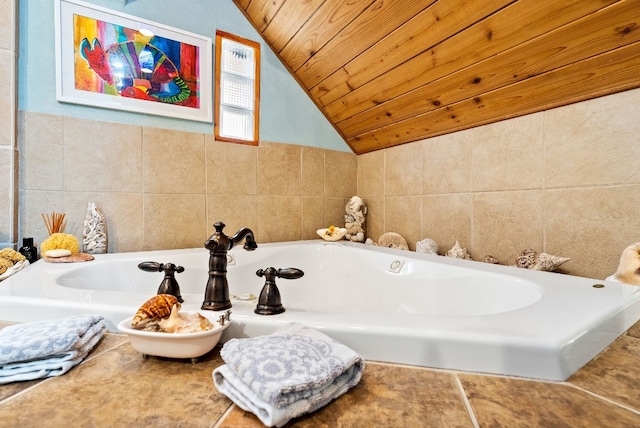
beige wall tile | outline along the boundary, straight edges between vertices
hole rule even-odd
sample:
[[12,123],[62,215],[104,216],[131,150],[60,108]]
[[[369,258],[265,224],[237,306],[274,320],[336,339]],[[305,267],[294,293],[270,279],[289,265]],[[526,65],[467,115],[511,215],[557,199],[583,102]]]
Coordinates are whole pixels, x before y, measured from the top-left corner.
[[206,203],[204,195],[190,194],[145,194],[143,204],[144,250],[169,249],[201,247],[208,236],[208,229],[205,225],[206,218],[205,213],[205,207]]
[[421,239],[429,238],[434,240],[439,245],[439,254],[445,254],[458,241],[462,247],[466,247],[470,245],[472,241],[472,195],[469,193],[459,193],[455,194],[431,195],[424,195],[422,198],[422,224]]
[[[472,140],[469,131],[464,131],[459,133],[441,136],[426,140],[415,146],[415,156],[422,156],[422,174],[412,179],[422,178],[422,194],[434,194],[464,192],[471,191],[471,166]],[[417,152],[422,146],[422,153]]]
[[628,186],[558,190],[545,193],[545,251],[552,254],[569,257],[573,260],[562,265],[562,269],[577,275],[602,279],[614,273],[617,267],[623,250],[629,245],[640,240],[640,217],[638,213],[638,201],[640,201],[640,185]]
[[537,113],[505,121],[495,123],[473,129],[470,136],[473,142],[472,159],[472,178],[474,191],[516,190],[541,188],[542,184],[543,164],[543,113]]
[[[33,237],[36,244],[39,247],[43,240],[49,236],[42,218],[42,214],[50,214],[54,211],[60,213],[66,213],[64,203],[66,194],[62,191],[50,191],[28,190],[20,192],[20,210],[19,214],[20,220],[19,230],[22,237]],[[81,237],[81,230],[76,227],[69,227],[65,230],[80,239]],[[71,219],[72,223],[75,220]]]
[[324,194],[324,185],[325,177],[324,172],[325,151],[324,149],[301,146],[301,195],[308,196],[322,197]]
[[111,191],[138,192],[142,191],[142,164],[141,159],[142,143],[141,139],[142,131],[141,127],[136,126],[94,121],[64,117],[64,145],[65,187],[67,191]]
[[401,145],[384,150],[385,154],[385,196],[391,196],[412,195],[421,194],[422,180],[422,146],[424,141]]
[[27,112],[19,114],[19,148],[22,160],[19,167],[19,184],[21,189],[50,190],[64,190],[64,167],[63,120],[61,116]]
[[480,260],[487,255],[495,256],[502,264],[510,265],[518,254],[523,250],[531,248],[538,252],[542,251],[543,245],[542,232],[543,228],[542,205],[542,191],[525,191],[499,192],[473,194],[473,229],[472,242],[469,246],[469,252],[474,259]]
[[617,94],[567,106],[545,112],[545,184],[547,188],[570,186],[584,186],[617,184],[640,183],[640,145],[637,140],[640,132],[640,89],[636,89]]
[[403,236],[407,242],[410,250],[415,251],[416,242],[422,239],[421,230],[421,196],[407,196],[385,197],[385,232],[394,232]]
[[369,198],[365,199],[367,206],[365,233],[367,238],[371,238],[373,241],[377,242],[379,238],[385,231],[385,198],[381,197],[376,198]]
[[296,196],[259,196],[258,200],[259,226],[259,242],[279,242],[296,240],[300,240],[302,236],[301,207],[301,198]]
[[15,113],[17,109],[16,100],[16,87],[17,61],[15,52],[0,49],[0,76],[3,76],[0,80],[0,146],[4,146],[15,147]]
[[355,154],[337,151],[327,150],[325,152],[324,195],[327,197],[338,197],[349,198],[355,195],[357,191],[357,159]]
[[143,251],[143,196],[139,193],[107,192],[99,193],[77,192],[66,192],[65,197],[65,212],[68,219],[69,232],[73,231],[82,246],[82,238],[83,226],[88,202],[95,202],[97,207],[102,211],[106,219],[108,235],[108,252]]
[[267,142],[261,142],[258,151],[258,195],[265,195],[299,196],[301,193],[301,150],[300,146]]
[[156,128],[142,128],[142,158],[144,185],[144,191],[151,193],[205,193],[205,162],[204,135]]
[[301,198],[302,208],[302,240],[317,239],[319,238],[316,232],[319,229],[327,227],[324,221],[324,198],[319,196],[304,196]]
[[348,200],[347,198],[340,198],[324,197],[324,218],[323,227],[328,227],[331,225],[342,227],[344,227],[345,223],[344,219],[345,211],[345,207]]
[[13,34],[15,30],[14,24],[17,20],[15,13],[17,6],[16,6],[19,0],[2,0],[0,3],[0,49],[5,50],[13,50]]
[[365,198],[379,197],[384,196],[385,192],[384,187],[385,182],[384,175],[384,170],[385,154],[384,149],[357,156],[357,193],[360,197]]
[[207,194],[212,195],[257,195],[257,158],[258,148],[254,146],[215,141],[212,135],[205,136]]
[[224,231],[228,235],[232,235],[242,227],[249,227],[254,233],[254,237],[258,239],[259,230],[258,227],[258,199],[257,195],[223,195],[217,196],[207,195],[207,212],[206,235],[201,242],[204,242],[209,236],[215,232],[214,223],[221,221],[226,225]]
[[17,162],[17,151],[10,147],[0,147],[0,208],[0,238],[0,242],[14,242],[16,238],[14,230],[14,226],[17,222],[17,212],[12,208],[17,201],[17,185],[14,180],[15,176],[17,180],[17,171],[14,169]]

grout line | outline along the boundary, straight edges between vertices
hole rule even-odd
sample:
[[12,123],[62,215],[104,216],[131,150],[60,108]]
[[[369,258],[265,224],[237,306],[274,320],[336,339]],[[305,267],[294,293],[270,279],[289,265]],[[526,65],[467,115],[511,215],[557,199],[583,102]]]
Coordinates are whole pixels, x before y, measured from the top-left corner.
[[565,385],[569,386],[586,393],[596,398],[632,412],[640,416],[640,410],[634,408],[627,405],[601,395],[569,382],[564,382]]
[[479,428],[479,425],[472,408],[471,404],[468,399],[467,395],[457,373],[456,372],[453,376],[466,409],[472,424],[475,428]]
[[236,405],[232,403],[225,411],[220,417],[213,425],[212,428],[219,428],[224,421],[233,410],[236,406]]

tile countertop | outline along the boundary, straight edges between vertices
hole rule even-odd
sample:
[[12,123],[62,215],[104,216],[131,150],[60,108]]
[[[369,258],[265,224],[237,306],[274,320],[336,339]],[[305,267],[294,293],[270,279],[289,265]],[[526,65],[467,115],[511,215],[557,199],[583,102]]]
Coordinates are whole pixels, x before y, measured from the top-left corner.
[[[286,427],[472,427],[476,426],[537,427],[635,427],[640,426],[640,321],[593,360],[565,382],[554,382],[368,362],[361,382],[347,393],[317,412],[291,421]],[[0,385],[0,426],[25,428],[37,426],[58,427],[259,427],[263,426],[255,416],[238,408],[214,387],[211,376],[213,369],[222,364],[218,347],[194,364],[187,360],[174,360],[150,357],[145,359],[131,347],[127,336],[108,333],[84,362],[61,377]],[[0,328],[10,324],[0,322]]]

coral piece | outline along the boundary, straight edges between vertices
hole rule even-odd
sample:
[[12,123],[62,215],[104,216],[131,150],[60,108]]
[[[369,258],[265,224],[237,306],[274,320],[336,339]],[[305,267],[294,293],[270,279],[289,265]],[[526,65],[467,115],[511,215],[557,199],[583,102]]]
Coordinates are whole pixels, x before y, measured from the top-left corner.
[[444,254],[448,257],[449,257],[468,260],[472,260],[471,256],[468,253],[467,248],[462,248],[459,243],[460,242],[456,241],[454,246],[448,251]]
[[345,237],[345,239],[356,242],[365,242],[365,218],[367,211],[367,207],[364,201],[359,196],[353,196],[345,206],[345,227],[347,231]]
[[397,233],[393,232],[387,232],[381,236],[378,240],[378,245],[383,247],[392,248],[408,251],[409,250],[407,242],[404,237]]
[[491,255],[486,255],[482,260],[482,262],[492,264],[500,264],[498,259]]
[[612,278],[620,282],[632,285],[640,285],[640,242],[636,242],[625,249],[621,255],[618,267]]
[[439,250],[438,244],[434,240],[429,238],[424,239],[416,243],[416,252],[421,253],[429,254],[433,254],[437,255]]
[[161,331],[168,333],[191,333],[205,331],[212,329],[213,325],[208,319],[197,312],[189,314],[179,313],[179,305],[174,305],[168,318],[159,320],[158,323]]
[[520,268],[524,268],[528,269],[535,264],[536,257],[537,253],[532,249],[524,249],[517,257],[516,255],[515,261],[516,267]]
[[142,328],[151,321],[158,320],[169,317],[173,307],[175,304],[179,310],[181,306],[176,297],[168,294],[158,294],[146,301],[138,310],[134,316],[131,324],[132,328],[138,329]]

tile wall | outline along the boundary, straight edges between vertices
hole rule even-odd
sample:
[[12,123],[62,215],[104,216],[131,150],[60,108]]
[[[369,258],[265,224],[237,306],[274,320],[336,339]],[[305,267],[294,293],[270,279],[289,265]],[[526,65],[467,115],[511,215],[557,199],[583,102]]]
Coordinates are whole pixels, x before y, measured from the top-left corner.
[[261,142],[259,147],[217,142],[209,135],[102,122],[30,112],[19,112],[20,184],[20,236],[33,236],[38,244],[47,236],[41,213],[64,212],[68,218],[66,231],[80,238],[87,202],[94,201],[104,212],[108,223],[110,252],[199,247],[214,231],[212,224],[219,219],[226,223],[225,233],[232,234],[241,227],[251,227],[260,243],[316,238],[316,229],[333,224],[344,224],[344,207],[349,198],[356,194],[357,162],[355,154],[296,145]]
[[3,76],[0,80],[0,248],[7,246],[14,246],[17,239],[17,211],[16,207],[17,191],[16,171],[18,155],[16,144],[16,102],[17,50],[14,31],[16,18],[16,0],[0,0],[0,76]]
[[385,232],[393,231],[405,236],[412,250],[420,239],[433,238],[444,253],[458,241],[476,260],[491,254],[505,264],[512,264],[517,253],[526,248],[572,258],[561,267],[569,273],[602,279],[615,271],[624,248],[640,239],[640,88],[576,104],[358,156],[358,194],[369,202],[368,233],[375,239]]

